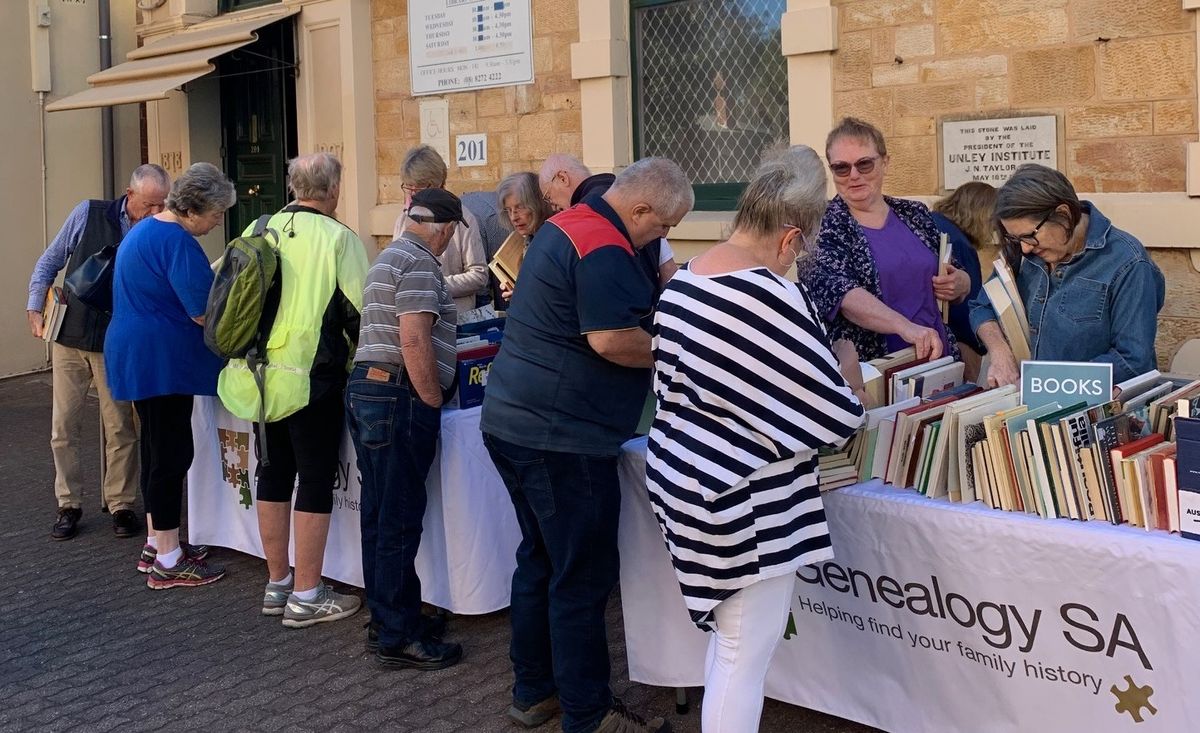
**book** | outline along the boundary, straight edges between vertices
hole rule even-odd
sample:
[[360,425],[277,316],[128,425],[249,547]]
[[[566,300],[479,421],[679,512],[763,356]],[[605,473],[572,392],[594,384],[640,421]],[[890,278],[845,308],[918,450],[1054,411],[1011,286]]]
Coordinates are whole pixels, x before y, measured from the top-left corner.
[[1014,274],[1006,261],[1002,258],[997,258],[993,263],[993,271],[1000,282],[1014,307],[1014,311],[1020,324],[1022,332],[1028,341],[1030,330],[1026,309],[1017,287]]
[[1125,411],[1111,417],[1100,420],[1094,424],[1095,442],[1100,459],[1099,465],[1105,490],[1109,493],[1107,501],[1109,521],[1116,525],[1125,522],[1124,508],[1119,500],[1120,494],[1115,468],[1109,457],[1113,449],[1150,434],[1148,421],[1133,412]]
[[988,440],[989,448],[992,453],[993,468],[996,479],[995,489],[997,502],[1000,508],[1006,511],[1019,511],[1021,506],[1019,491],[1015,488],[1014,467],[1010,464],[1011,452],[1007,441],[1009,433],[1005,428],[1005,421],[1027,412],[1028,408],[1023,405],[1018,405],[1010,409],[999,412],[992,416],[985,418],[984,425]]
[[971,467],[968,463],[968,452],[971,446],[967,444],[966,431],[969,426],[977,425],[982,432],[982,422],[985,418],[1002,410],[1009,409],[1019,404],[1019,395],[1015,386],[1009,385],[961,401],[971,406],[961,410],[956,416],[954,428],[955,432],[950,460],[955,462],[955,471],[948,470],[947,474],[953,501],[956,493],[960,502],[969,503],[977,499],[974,489],[974,483],[968,480]]
[[865,362],[875,368],[880,374],[879,378],[866,379],[864,375],[864,386],[873,406],[882,406],[888,404],[887,373],[899,365],[911,363],[916,360],[915,347],[906,348],[879,358]]
[[489,268],[500,283],[510,288],[515,286],[519,272],[527,247],[527,241],[523,236],[514,231],[503,242],[489,263]]
[[890,454],[895,425],[895,417],[882,420],[878,426],[876,444],[869,479],[883,479],[886,475],[887,466]]
[[67,307],[66,300],[61,287],[49,286],[42,314],[43,323],[42,330],[42,339],[46,342],[55,341],[60,332]]
[[890,374],[890,402],[896,402],[916,396],[910,392],[912,387],[911,382],[912,378],[949,364],[953,363],[953,357],[945,356],[936,360],[919,362],[905,367]]
[[[943,232],[939,234],[939,253],[938,257],[939,267],[939,275],[944,275],[948,274],[951,260],[952,249],[947,234]],[[949,323],[949,311],[950,305],[949,301],[942,300],[940,303],[941,316],[944,323]]]
[[1088,518],[1103,520],[1109,520],[1106,503],[1103,498],[1104,491],[1101,485],[1097,466],[1095,445],[1087,445],[1079,449],[1078,459],[1082,466],[1083,484],[1089,500],[1089,505],[1094,513]]
[[963,432],[966,457],[965,469],[966,473],[962,494],[962,503],[969,503],[981,499],[987,506],[993,506],[985,478],[986,470],[983,460],[986,446],[981,445],[986,439],[986,432],[981,421],[964,426]]
[[1148,453],[1148,471],[1152,489],[1150,497],[1151,512],[1154,528],[1171,531],[1171,522],[1166,481],[1166,468],[1167,460],[1175,457],[1178,447],[1172,443],[1161,444],[1159,450],[1153,450]]
[[[1021,465],[1026,476],[1033,477],[1033,451],[1028,429],[1018,432]],[[1033,512],[1044,518],[1051,518],[1046,509],[1043,496],[1031,483],[1031,488]]]
[[[1014,478],[1026,512],[1040,514],[1038,495],[1036,490],[1033,476],[1029,473],[1027,460],[1018,460],[1022,441],[1020,436],[1028,430],[1028,421],[1054,412],[1061,409],[1059,403],[1053,402],[1014,416],[1004,422],[1009,434],[1009,443],[1013,456]],[[1028,442],[1028,435],[1023,439]]]
[[[951,501],[957,502],[961,501],[961,476],[960,467],[963,457],[961,453],[962,447],[959,440],[958,419],[961,413],[978,406],[1017,393],[1017,388],[1014,384],[992,390],[964,395],[948,405],[943,417],[943,423],[935,449],[938,453],[939,458],[934,464],[930,479],[930,487],[936,496],[948,495]],[[953,394],[955,389],[945,394]]]
[[1048,513],[1052,511],[1051,518],[1072,516],[1066,502],[1066,497],[1062,490],[1062,478],[1057,453],[1049,427],[1062,417],[1087,407],[1083,402],[1070,405],[1027,422],[1033,453],[1035,479]]
[[997,315],[997,320],[1018,364],[1023,361],[1032,359],[1029,341],[1016,310],[1022,307],[1014,304],[999,279],[994,278],[985,282],[983,287]]
[[1200,540],[1200,472],[1200,419],[1175,418],[1176,443],[1177,449],[1175,478],[1180,530],[1186,539]]
[[1169,456],[1163,460],[1164,484],[1164,491],[1168,516],[1168,530],[1172,532],[1180,532],[1179,493],[1177,479],[1177,457]]
[[902,387],[902,391],[909,396],[927,398],[940,393],[946,393],[962,384],[965,366],[964,362],[955,362],[938,367],[934,367],[911,378]]
[[1119,491],[1118,493],[1122,515],[1127,522],[1136,526],[1145,526],[1145,519],[1142,515],[1140,499],[1136,493],[1137,485],[1131,486],[1135,477],[1127,473],[1127,464],[1122,463],[1126,458],[1163,442],[1164,438],[1160,433],[1151,433],[1150,435],[1137,439],[1112,449],[1109,453]]

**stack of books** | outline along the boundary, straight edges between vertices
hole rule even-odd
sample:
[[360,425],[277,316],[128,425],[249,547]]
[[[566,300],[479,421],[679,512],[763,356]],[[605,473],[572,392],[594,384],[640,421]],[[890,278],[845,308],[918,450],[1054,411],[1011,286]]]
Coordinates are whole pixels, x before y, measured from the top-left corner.
[[51,342],[55,340],[60,332],[67,307],[66,299],[61,288],[52,285],[48,290],[42,314],[43,324],[42,339],[47,342]]
[[1029,326],[1024,305],[1016,285],[1013,273],[1003,258],[998,258],[993,264],[996,277],[985,282],[983,287],[997,315],[997,319],[1018,363],[1032,359],[1029,337]]

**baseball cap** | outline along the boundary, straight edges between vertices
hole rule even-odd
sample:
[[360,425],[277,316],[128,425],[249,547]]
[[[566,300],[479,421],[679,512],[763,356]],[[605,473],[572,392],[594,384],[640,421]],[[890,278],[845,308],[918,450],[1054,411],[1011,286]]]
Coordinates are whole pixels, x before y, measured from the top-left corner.
[[421,207],[430,211],[433,215],[408,215],[411,220],[426,223],[458,222],[469,227],[463,216],[461,201],[458,197],[448,191],[438,188],[427,188],[416,192],[411,197],[410,208]]

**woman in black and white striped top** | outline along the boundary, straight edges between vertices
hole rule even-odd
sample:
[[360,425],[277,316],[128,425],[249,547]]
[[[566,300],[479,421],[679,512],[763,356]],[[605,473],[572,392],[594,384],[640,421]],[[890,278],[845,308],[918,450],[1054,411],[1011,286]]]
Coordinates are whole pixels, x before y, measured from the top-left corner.
[[[688,263],[667,285],[655,318],[655,389],[659,407],[649,436],[648,487],[692,620],[701,628],[715,631],[707,656],[703,727],[704,733],[757,731],[767,668],[784,631],[798,567],[830,558],[832,550],[817,484],[817,447],[843,443],[862,422],[861,379],[852,346],[844,351],[841,370],[806,292],[784,277],[805,241],[814,238],[825,207],[825,174],[820,160],[810,148],[796,145],[763,164],[741,198],[731,237]],[[857,383],[850,387],[843,372]]]

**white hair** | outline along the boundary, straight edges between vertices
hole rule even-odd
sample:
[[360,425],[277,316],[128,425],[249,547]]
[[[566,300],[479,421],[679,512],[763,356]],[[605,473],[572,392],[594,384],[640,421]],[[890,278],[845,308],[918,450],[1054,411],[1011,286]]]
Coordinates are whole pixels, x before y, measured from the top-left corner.
[[742,194],[733,223],[734,229],[741,229],[756,234],[766,234],[787,226],[800,227],[807,242],[814,238],[827,205],[825,168],[816,152],[808,146],[798,145],[767,152],[753,179]]
[[141,191],[146,184],[156,184],[161,191],[168,192],[171,187],[171,181],[166,171],[159,165],[147,163],[139,166],[132,172],[129,182],[129,188],[136,191]]
[[564,171],[581,180],[591,175],[590,169],[576,157],[563,153],[552,153],[544,162],[539,172],[539,181],[547,181],[560,171]]
[[648,157],[640,160],[627,167],[617,176],[609,191],[615,195],[637,199],[644,202],[664,216],[690,210],[694,204],[694,193],[690,182],[683,170],[674,161],[661,157]]
[[334,191],[339,187],[342,170],[342,164],[335,156],[327,152],[319,152],[296,157],[288,163],[288,184],[297,200],[328,201],[333,198]]

